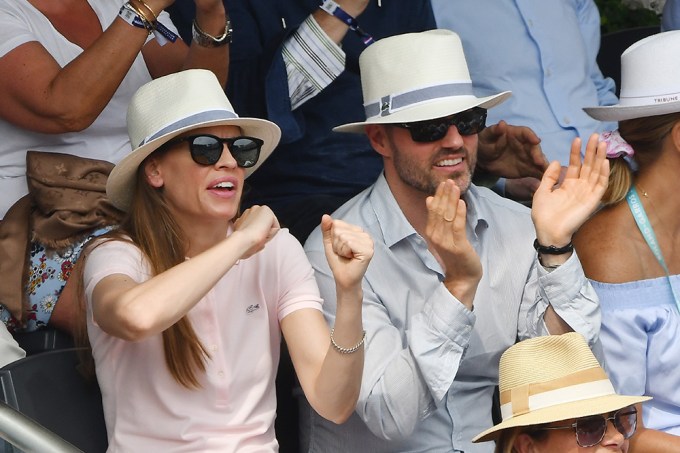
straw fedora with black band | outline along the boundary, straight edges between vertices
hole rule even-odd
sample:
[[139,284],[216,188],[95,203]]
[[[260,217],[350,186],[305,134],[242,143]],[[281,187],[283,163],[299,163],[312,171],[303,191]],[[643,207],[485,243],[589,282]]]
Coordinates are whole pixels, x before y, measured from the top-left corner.
[[673,113],[680,112],[680,29],[656,34],[645,38],[633,44],[624,51],[621,56],[621,81],[620,102],[615,105],[584,108],[585,112],[593,118],[604,121],[619,121]]
[[364,133],[364,125],[416,122],[444,117],[476,107],[490,108],[502,102],[512,94],[508,91],[484,97],[477,97],[473,92],[473,87],[460,38],[455,32],[439,29],[416,33],[403,34],[381,39],[364,50],[361,54],[359,60],[366,121],[337,126],[332,130],[339,132]]
[[472,442],[481,442],[496,439],[503,430],[516,427],[536,425],[607,413],[651,399],[645,396],[626,396],[616,394],[611,382],[593,354],[585,340],[580,334],[573,332],[561,335],[550,335],[522,341],[509,348],[501,357],[499,369],[499,382],[502,422],[475,437]]
[[255,166],[244,169],[246,178],[256,170],[269,156],[278,143],[281,133],[279,128],[272,122],[254,118],[240,118],[235,112],[216,76],[211,71],[200,69],[190,69],[155,79],[139,88],[132,98],[127,113],[127,122],[128,132],[133,151],[124,158],[114,167],[109,176],[106,187],[107,196],[116,207],[124,211],[128,210],[134,191],[138,167],[146,157],[168,141],[185,132],[202,127],[226,125],[240,127],[243,134],[264,140],[258,161]]

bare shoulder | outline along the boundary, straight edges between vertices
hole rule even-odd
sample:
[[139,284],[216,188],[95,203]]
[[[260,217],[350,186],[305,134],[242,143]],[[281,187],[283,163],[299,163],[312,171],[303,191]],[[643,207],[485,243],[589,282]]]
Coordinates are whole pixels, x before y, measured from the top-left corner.
[[587,277],[597,281],[615,283],[637,280],[643,272],[640,266],[640,260],[635,258],[640,254],[640,237],[635,222],[624,202],[614,206],[601,209],[582,226],[573,238],[574,245]]

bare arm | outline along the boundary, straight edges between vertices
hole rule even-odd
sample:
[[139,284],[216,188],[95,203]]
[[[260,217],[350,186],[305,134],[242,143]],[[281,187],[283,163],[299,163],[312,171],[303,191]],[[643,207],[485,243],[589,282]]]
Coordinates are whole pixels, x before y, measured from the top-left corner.
[[669,452],[680,451],[680,437],[657,430],[646,428],[643,423],[642,414],[642,404],[637,404],[638,413],[637,418],[638,427],[635,435],[630,440],[630,453],[665,453]]
[[[319,25],[334,42],[339,44],[346,34],[349,28],[348,25],[337,18],[320,9],[316,9],[312,14],[312,15]],[[368,0],[337,0],[336,3],[351,16],[356,18],[365,10],[368,5]]]
[[279,228],[278,222],[269,208],[258,206],[254,206],[245,212],[236,223],[236,229],[229,237],[196,256],[161,273],[142,283],[137,283],[124,274],[112,274],[102,279],[95,287],[92,296],[92,302],[94,319],[104,331],[111,335],[131,341],[137,341],[162,332],[183,317],[216,283],[234,264],[237,260],[248,257],[262,249],[268,240],[272,238]]
[[[142,50],[146,63],[153,78],[176,72],[182,69],[193,69],[197,68],[208,69],[215,73],[222,86],[226,86],[229,64],[229,45],[217,47],[203,47],[192,42],[188,49],[180,39],[172,45],[159,46],[155,40],[148,43]],[[196,20],[202,30],[213,36],[218,37],[224,34],[227,15],[222,0],[196,0]]]
[[111,99],[145,41],[147,34],[145,30],[133,27],[117,18],[112,25],[85,51],[77,58],[62,68],[43,46],[36,42],[28,42],[16,48],[0,59],[0,96],[3,100],[0,115],[3,119],[26,129],[47,133],[59,133],[82,130],[91,124]]
[[[363,348],[348,354],[339,352],[330,344],[328,327],[321,313],[316,310],[300,310],[282,319],[282,328],[300,383],[311,406],[322,416],[337,423],[343,423],[355,410],[360,391],[364,360]],[[326,257],[333,273],[336,284],[337,306],[334,328],[334,339],[340,347],[351,348],[362,340],[362,308],[363,292],[361,286],[362,279],[373,253],[373,243],[369,235],[356,226],[324,216],[322,220]]]
[[[146,30],[132,26],[117,17],[110,26],[88,47],[75,59],[62,68],[43,46],[36,42],[29,42],[21,45],[0,58],[0,96],[3,100],[0,115],[3,119],[26,129],[44,133],[62,133],[83,130],[93,123],[109,102],[143,46],[145,60],[152,76],[156,77],[188,67],[203,67],[214,70],[222,81],[226,81],[227,60],[228,54],[224,47],[212,49],[192,45],[190,51],[179,39],[174,43],[161,47],[154,41],[145,46],[147,35]],[[206,31],[221,34],[224,30],[224,8],[221,17],[216,9],[205,6],[198,11],[216,11],[206,22]],[[147,0],[147,4],[157,13],[170,4],[172,0]],[[215,32],[213,23],[221,18],[221,32]],[[202,3],[212,2],[222,4],[220,0],[203,0]]]

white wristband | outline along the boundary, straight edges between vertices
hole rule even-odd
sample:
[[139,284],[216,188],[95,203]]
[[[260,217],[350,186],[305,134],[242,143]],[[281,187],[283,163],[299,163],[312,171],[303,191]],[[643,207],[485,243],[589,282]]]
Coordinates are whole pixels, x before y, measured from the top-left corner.
[[149,34],[152,34],[161,47],[169,42],[174,43],[178,37],[177,35],[166,27],[161,22],[157,21],[152,23],[141,17],[141,14],[136,11],[128,2],[122,6],[119,12],[119,16],[128,23],[134,27],[146,29]]
[[146,27],[141,17],[131,8],[126,6],[128,5],[127,3],[123,5],[119,11],[119,16],[129,24],[135,27],[145,29],[151,34],[151,30]]

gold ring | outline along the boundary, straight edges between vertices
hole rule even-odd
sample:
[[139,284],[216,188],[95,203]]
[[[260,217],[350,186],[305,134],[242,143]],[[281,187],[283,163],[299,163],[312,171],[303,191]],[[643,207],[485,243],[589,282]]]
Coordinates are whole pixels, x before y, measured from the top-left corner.
[[450,218],[446,218],[444,215],[443,219],[447,222],[453,222],[454,220],[454,218],[448,219]]

